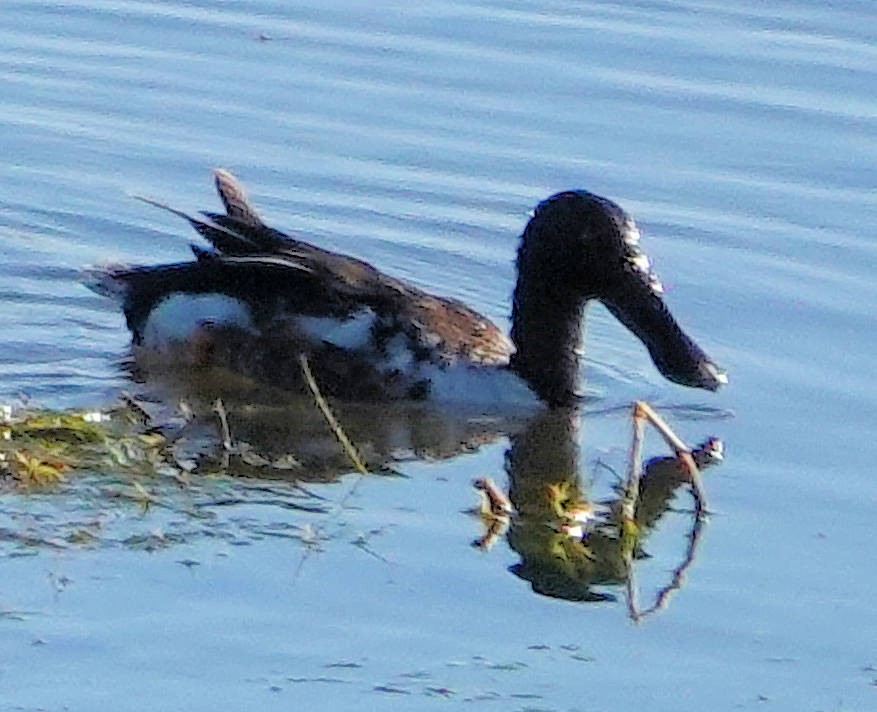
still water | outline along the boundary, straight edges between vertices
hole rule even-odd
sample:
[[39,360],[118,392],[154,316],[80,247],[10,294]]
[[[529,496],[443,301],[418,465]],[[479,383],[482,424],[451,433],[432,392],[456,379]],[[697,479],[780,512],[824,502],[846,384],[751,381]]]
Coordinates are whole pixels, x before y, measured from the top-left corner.
[[[102,262],[160,262],[188,257],[188,226],[131,199],[127,193],[149,194],[188,209],[216,209],[209,170],[224,165],[241,177],[269,221],[472,305],[507,326],[516,239],[534,203],[560,189],[581,187],[612,197],[637,217],[677,317],[730,373],[731,385],[714,396],[663,382],[640,345],[603,310],[590,312],[585,379],[592,398],[575,435],[581,486],[607,497],[624,466],[630,433],[626,405],[640,397],[657,405],[690,443],[718,434],[728,445],[727,461],[706,475],[713,513],[679,589],[664,610],[633,625],[618,580],[595,586],[603,602],[574,602],[537,593],[519,568],[525,556],[513,535],[484,552],[470,546],[481,525],[463,512],[475,503],[472,478],[486,476],[515,487],[503,434],[446,432],[436,451],[419,451],[387,477],[326,474],[301,489],[287,480],[208,478],[169,492],[154,484],[161,506],[148,509],[112,494],[117,483],[106,473],[47,494],[0,498],[0,711],[348,708],[456,709],[481,704],[515,710],[704,709],[877,710],[877,610],[871,538],[876,532],[874,330],[877,202],[877,18],[871,2],[561,2],[281,3],[264,0],[91,0],[53,2],[5,0],[0,14],[0,400],[58,407],[107,405],[130,385],[118,367],[129,338],[120,313],[80,284],[79,269]],[[685,553],[691,521],[688,496],[681,492],[646,544],[636,581],[645,600],[666,584]],[[648,456],[665,454],[658,439],[648,440]]]

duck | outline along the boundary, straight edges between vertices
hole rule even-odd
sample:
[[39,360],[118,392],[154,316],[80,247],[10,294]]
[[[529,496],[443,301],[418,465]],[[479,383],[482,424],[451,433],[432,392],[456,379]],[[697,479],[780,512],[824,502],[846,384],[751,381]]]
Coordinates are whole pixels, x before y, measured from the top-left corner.
[[330,251],[265,224],[237,178],[226,169],[214,170],[216,188],[225,210],[191,215],[152,198],[135,197],[187,220],[208,244],[192,244],[193,259],[158,265],[109,265],[89,271],[88,287],[119,302],[130,331],[135,359],[188,372],[219,368],[286,391],[304,390],[300,361],[304,355],[323,394],[353,401],[454,403],[484,400],[557,408],[576,406],[582,397],[578,387],[585,311],[590,301],[599,301],[644,344],[660,374],[676,384],[713,391],[727,383],[727,374],[681,328],[664,301],[662,286],[640,244],[641,234],[632,218],[615,202],[584,190],[564,190],[542,201],[534,209],[520,236],[509,334],[460,300],[437,295],[381,271],[363,259]]

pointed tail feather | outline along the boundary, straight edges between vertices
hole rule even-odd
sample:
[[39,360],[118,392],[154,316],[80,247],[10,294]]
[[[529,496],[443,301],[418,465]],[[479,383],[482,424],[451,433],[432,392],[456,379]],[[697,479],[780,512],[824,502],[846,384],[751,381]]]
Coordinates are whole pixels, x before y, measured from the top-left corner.
[[225,226],[214,220],[211,216],[202,214],[197,216],[190,215],[163,202],[147,197],[131,193],[131,197],[153,206],[164,210],[184,219],[192,225],[196,231],[212,243],[219,251],[232,254],[241,254],[258,250],[258,244],[238,231]]
[[242,185],[232,173],[222,168],[216,168],[214,173],[216,188],[226,210],[228,216],[250,227],[261,228],[265,226],[258,213],[250,202]]
[[88,288],[99,295],[107,297],[122,305],[126,303],[128,292],[128,286],[126,281],[118,277],[119,273],[127,270],[124,265],[113,264],[100,267],[85,268],[80,271],[80,277],[83,284]]

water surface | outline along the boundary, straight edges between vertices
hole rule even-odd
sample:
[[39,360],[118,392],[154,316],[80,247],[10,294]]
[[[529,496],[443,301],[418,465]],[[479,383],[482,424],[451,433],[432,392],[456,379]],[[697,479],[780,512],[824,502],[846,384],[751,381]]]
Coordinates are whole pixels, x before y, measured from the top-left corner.
[[[508,570],[521,560],[505,540],[486,553],[470,548],[478,523],[460,512],[474,504],[471,478],[488,474],[503,483],[507,441],[501,436],[467,455],[402,464],[402,477],[346,477],[311,486],[324,504],[310,512],[289,506],[303,496],[288,484],[271,482],[268,496],[222,478],[199,484],[166,510],[106,497],[106,478],[40,496],[3,495],[0,506],[3,582],[0,586],[0,710],[288,708],[293,705],[446,708],[484,700],[515,710],[690,709],[863,710],[875,707],[877,611],[868,542],[874,533],[873,420],[877,400],[873,375],[877,199],[877,52],[870,3],[747,2],[526,3],[332,3],[97,1],[43,3],[11,0],[0,8],[0,325],[0,400],[27,398],[50,407],[105,405],[129,385],[117,365],[129,339],[120,313],[80,284],[78,269],[104,261],[155,262],[188,257],[188,227],[129,198],[128,191],[168,199],[186,209],[216,208],[208,171],[223,165],[242,177],[269,221],[468,303],[507,325],[516,239],[534,203],[558,190],[579,186],[618,200],[637,217],[675,313],[731,376],[731,385],[715,397],[662,382],[641,346],[601,309],[590,313],[585,381],[594,395],[579,433],[581,480],[605,494],[615,482],[598,461],[623,472],[629,432],[624,406],[637,397],[655,402],[692,443],[714,432],[728,442],[729,461],[707,475],[713,515],[684,584],[666,610],[635,626],[628,621],[622,588],[605,586],[616,602],[574,603],[541,596]],[[663,584],[684,551],[689,516],[668,516],[649,541],[640,579],[644,595]],[[22,546],[20,532],[65,533],[69,523],[101,532],[96,545]],[[226,489],[242,500],[236,505],[199,506]],[[648,454],[664,454],[660,442],[649,439]],[[317,547],[305,532],[324,532]]]

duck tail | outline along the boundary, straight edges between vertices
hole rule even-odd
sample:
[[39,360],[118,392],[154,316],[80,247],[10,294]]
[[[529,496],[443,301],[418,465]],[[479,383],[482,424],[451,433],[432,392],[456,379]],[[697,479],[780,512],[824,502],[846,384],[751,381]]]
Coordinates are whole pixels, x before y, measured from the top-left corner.
[[218,167],[214,172],[216,188],[226,210],[227,216],[252,228],[262,228],[266,227],[257,211],[250,202],[240,181],[228,170]]
[[[228,255],[242,255],[272,251],[297,244],[297,240],[266,225],[248,198],[242,185],[235,176],[225,169],[219,168],[214,170],[216,188],[226,210],[225,214],[203,211],[196,215],[191,215],[158,200],[140,195],[130,194],[134,198],[183,218],[219,252]],[[196,250],[196,256],[204,256],[203,249],[200,254]]]
[[219,251],[228,254],[244,254],[258,250],[258,243],[243,233],[238,221],[225,216],[206,213],[199,215],[190,215],[168,204],[149,197],[136,194],[130,194],[133,198],[173,214],[184,219]]

